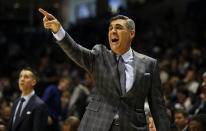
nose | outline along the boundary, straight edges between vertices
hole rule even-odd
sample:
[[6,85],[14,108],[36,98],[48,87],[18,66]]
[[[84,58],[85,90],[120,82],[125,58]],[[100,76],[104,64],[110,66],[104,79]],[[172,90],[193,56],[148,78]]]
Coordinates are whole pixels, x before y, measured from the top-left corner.
[[114,33],[116,33],[118,31],[114,28],[109,32]]
[[20,77],[19,80],[20,81],[24,81],[24,77]]

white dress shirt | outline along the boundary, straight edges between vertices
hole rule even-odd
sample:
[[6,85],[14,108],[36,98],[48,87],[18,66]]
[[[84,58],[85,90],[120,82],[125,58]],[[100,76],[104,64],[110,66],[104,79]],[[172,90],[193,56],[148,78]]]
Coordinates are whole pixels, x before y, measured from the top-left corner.
[[54,33],[52,32],[57,41],[61,41],[65,36],[65,31],[62,27],[62,25],[57,33]]
[[[134,69],[134,62],[132,49],[130,47],[130,50],[125,53],[122,55],[121,55],[124,61],[125,66],[126,70],[125,68],[126,78],[126,92],[128,92],[132,87],[134,80],[134,71],[133,73]],[[119,59],[119,56],[117,56],[117,59]]]

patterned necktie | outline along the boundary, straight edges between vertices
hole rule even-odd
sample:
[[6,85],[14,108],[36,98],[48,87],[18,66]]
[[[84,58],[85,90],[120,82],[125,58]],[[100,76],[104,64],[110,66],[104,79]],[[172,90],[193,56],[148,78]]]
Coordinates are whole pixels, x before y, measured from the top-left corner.
[[120,80],[121,88],[122,95],[124,95],[126,92],[126,77],[125,68],[124,61],[122,57],[123,56],[120,56],[118,62],[118,68]]
[[23,98],[21,98],[19,107],[16,114],[15,123],[20,119],[20,115],[22,108],[23,102],[26,100]]

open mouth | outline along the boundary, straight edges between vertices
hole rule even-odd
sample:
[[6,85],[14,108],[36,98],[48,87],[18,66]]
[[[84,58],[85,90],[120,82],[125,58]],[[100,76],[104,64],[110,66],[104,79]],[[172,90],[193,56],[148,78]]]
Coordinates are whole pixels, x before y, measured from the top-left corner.
[[119,39],[115,38],[111,40],[113,41],[111,42],[118,42]]

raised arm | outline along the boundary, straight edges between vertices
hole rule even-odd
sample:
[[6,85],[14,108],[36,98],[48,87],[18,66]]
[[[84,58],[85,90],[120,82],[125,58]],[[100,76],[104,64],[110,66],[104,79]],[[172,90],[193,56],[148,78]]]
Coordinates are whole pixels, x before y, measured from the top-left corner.
[[[94,56],[95,52],[94,50],[92,51],[85,48],[81,46],[74,41],[69,34],[65,33],[64,32],[65,36],[63,36],[61,40],[57,41],[58,44],[66,54],[69,58],[70,58],[76,63],[85,69],[89,72],[91,73],[93,70]],[[51,29],[54,34],[58,34],[60,30],[61,32],[62,30],[61,25],[59,21],[51,14],[44,10],[40,8],[39,7],[39,12],[41,12],[44,16],[43,20],[43,24],[45,29]]]

